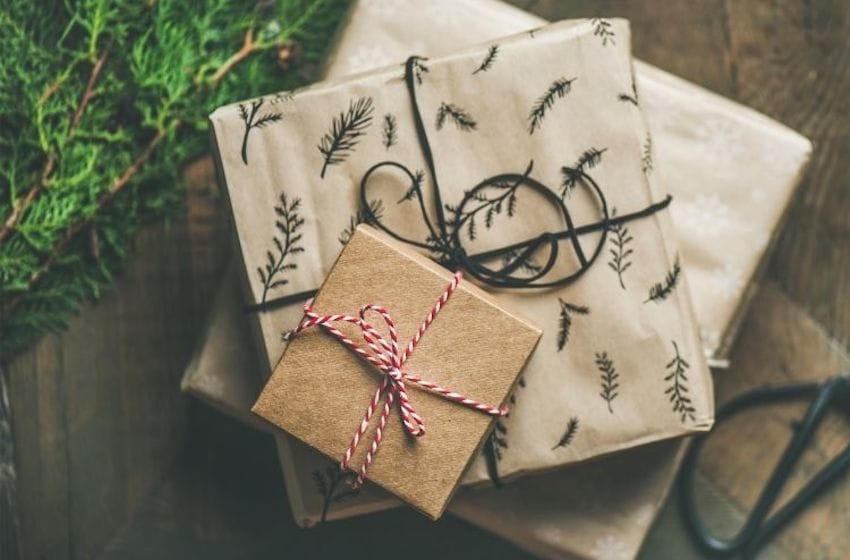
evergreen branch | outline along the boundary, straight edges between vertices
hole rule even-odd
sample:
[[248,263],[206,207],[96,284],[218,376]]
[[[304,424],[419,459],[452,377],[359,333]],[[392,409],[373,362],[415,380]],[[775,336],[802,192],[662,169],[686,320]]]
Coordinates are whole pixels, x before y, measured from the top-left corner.
[[389,113],[384,116],[383,131],[383,144],[387,150],[397,143],[397,124],[396,117]]
[[[632,263],[630,258],[634,251],[627,246],[634,240],[624,222],[616,222],[610,224],[608,230],[613,234],[609,239],[609,243],[614,247],[609,250],[611,257],[607,265],[617,274],[620,286],[624,290],[626,289],[623,278],[624,273],[629,269]],[[616,218],[616,208],[612,208],[611,218]]]
[[613,30],[611,22],[605,19],[599,18],[594,18],[590,21],[594,27],[594,35],[601,38],[603,46],[607,46],[608,42],[615,45],[615,34]]
[[[167,130],[161,130],[156,134],[128,168],[114,181],[110,189],[101,195],[98,199],[95,211],[89,216],[81,219],[71,224],[53,246],[51,250],[36,269],[29,276],[25,292],[33,290],[44,278],[74,239],[92,225],[99,212],[109,205],[116,196],[127,186],[153,154],[156,149],[165,138]],[[10,300],[3,310],[5,316],[10,315],[22,301],[23,295],[18,295]],[[179,120],[173,124],[174,129],[179,126]]]
[[[304,72],[278,72],[283,55],[288,62],[315,65],[345,7],[343,0],[281,0],[247,11],[242,3],[220,0],[200,12],[177,0],[130,4],[120,2],[56,3],[45,13],[40,4],[17,0],[0,9],[0,46],[7,55],[0,63],[3,86],[0,90],[0,161],[0,191],[0,237],[0,300],[4,312],[0,318],[0,361],[8,360],[46,330],[58,330],[84,299],[98,298],[125,258],[138,228],[147,219],[160,217],[180,206],[182,166],[207,151],[205,119],[212,110],[234,99],[255,98],[259,92],[296,87],[308,77]],[[221,69],[232,44],[241,45],[248,29],[253,29],[254,54],[277,48],[279,57],[248,56]],[[239,79],[224,79],[234,73]]]
[[[12,209],[0,228],[0,244],[8,237],[16,227],[20,217],[46,188],[50,177],[54,170],[56,162],[56,153],[52,149],[48,155],[38,181],[32,185],[24,196]],[[109,55],[109,50],[105,49],[103,53],[93,64],[89,77],[79,102],[70,119],[66,135],[68,139],[72,137],[82,118],[91,100],[99,77]],[[60,82],[56,81],[42,96],[39,101],[40,105],[45,103],[58,87]]]
[[599,149],[592,147],[584,151],[576,163],[571,167],[564,166],[560,169],[563,176],[561,188],[561,198],[564,199],[571,193],[583,176],[587,174],[588,170],[597,166],[601,161],[603,153],[607,151],[607,148]]
[[575,415],[569,419],[564,433],[557,443],[553,446],[552,450],[568,446],[571,444],[579,428],[579,420]]
[[613,400],[618,396],[617,390],[619,387],[618,379],[619,375],[616,371],[612,361],[605,352],[595,354],[595,362],[599,371],[601,372],[601,390],[600,395],[606,402],[610,413],[613,413],[612,404]]
[[237,65],[248,58],[258,47],[254,40],[254,32],[253,28],[248,28],[245,33],[243,43],[239,50],[232,54],[216,71],[209,79],[211,84],[215,85]]
[[247,147],[249,134],[255,128],[262,128],[273,122],[278,122],[283,119],[282,113],[268,113],[257,118],[257,114],[265,99],[261,98],[251,102],[251,107],[250,112],[244,104],[239,104],[238,108],[240,116],[244,122],[245,127],[241,147],[241,155],[243,163],[247,165],[248,161]]
[[489,49],[485,57],[475,71],[472,72],[473,75],[477,74],[481,72],[485,72],[489,70],[492,66],[498,56],[499,50],[499,45],[492,45]]
[[374,108],[372,97],[366,97],[350,101],[347,111],[339,113],[333,120],[331,130],[322,137],[317,148],[324,157],[324,162],[319,177],[324,178],[328,166],[339,164],[347,159],[372,121]]
[[565,97],[571,90],[571,85],[576,78],[567,79],[563,77],[554,81],[543,95],[533,105],[529,115],[529,134],[533,134],[535,130],[541,126],[542,121],[557,99]]
[[356,211],[351,217],[348,226],[342,231],[338,237],[338,241],[343,245],[347,244],[354,232],[356,228],[359,224],[371,222],[370,218],[380,220],[383,214],[384,208],[383,203],[380,199],[376,199],[369,202],[369,213],[361,209]]
[[673,359],[665,366],[669,373],[663,379],[670,384],[665,390],[665,394],[667,394],[672,405],[673,412],[679,414],[681,422],[684,423],[686,419],[695,420],[695,414],[696,410],[692,403],[691,398],[687,395],[689,391],[687,384],[688,381],[686,373],[690,366],[681,356],[676,342],[672,341],[675,353]]
[[436,129],[441,131],[447,118],[454,122],[458,129],[469,132],[476,129],[477,123],[466,111],[452,104],[443,102],[438,109],[436,120]]
[[643,302],[646,303],[652,301],[659,302],[667,298],[673,291],[678,284],[681,271],[679,256],[677,255],[672,269],[668,271],[663,281],[655,284],[649,289],[649,297]]
[[277,231],[283,236],[282,241],[277,235],[273,236],[273,243],[277,251],[277,256],[273,254],[271,250],[267,250],[267,262],[264,268],[258,266],[257,273],[263,285],[263,290],[260,303],[265,303],[270,290],[288,284],[288,280],[284,278],[278,278],[278,274],[298,268],[296,264],[288,261],[295,255],[304,251],[304,247],[299,244],[302,236],[298,231],[304,223],[298,212],[300,208],[300,198],[294,198],[290,204],[284,192],[280,194],[280,204],[273,208],[278,218],[275,223]]
[[557,337],[557,347],[558,351],[563,350],[569,340],[569,337],[571,333],[572,319],[573,314],[580,315],[586,315],[590,313],[590,309],[586,306],[577,305],[568,302],[558,297],[560,307],[559,318],[559,327]]

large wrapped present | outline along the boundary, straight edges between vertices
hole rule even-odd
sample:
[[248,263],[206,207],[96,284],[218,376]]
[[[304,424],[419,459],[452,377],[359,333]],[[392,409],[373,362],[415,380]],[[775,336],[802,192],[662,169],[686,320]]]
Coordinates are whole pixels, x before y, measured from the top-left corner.
[[[270,366],[280,357],[280,333],[293,325],[280,307],[296,305],[320,284],[356,221],[365,221],[450,267],[461,269],[507,307],[520,310],[544,331],[514,400],[511,414],[498,425],[491,442],[499,451],[475,462],[463,478],[467,484],[485,481],[497,470],[502,478],[543,471],[646,443],[708,429],[713,421],[712,389],[669,216],[670,199],[653,174],[651,141],[639,106],[618,100],[619,92],[633,89],[628,28],[624,21],[585,21],[558,23],[436,59],[409,58],[403,70],[394,66],[345,80],[321,83],[297,92],[233,104],[211,114],[217,158],[230,203],[243,264],[246,303],[254,312]],[[514,79],[516,67],[524,67],[522,82]],[[498,352],[501,340],[494,336],[491,347]]]

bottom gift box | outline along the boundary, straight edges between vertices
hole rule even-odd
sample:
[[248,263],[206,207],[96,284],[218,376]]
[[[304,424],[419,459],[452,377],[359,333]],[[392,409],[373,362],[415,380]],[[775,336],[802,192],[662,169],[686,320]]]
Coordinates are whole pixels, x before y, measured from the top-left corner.
[[[636,555],[650,527],[662,506],[676,474],[684,445],[681,440],[656,443],[562,470],[513,482],[499,488],[463,489],[450,504],[448,512],[490,531],[536,554],[554,558],[630,558]],[[241,305],[237,274],[234,267],[230,267],[215,301],[207,333],[183,380],[183,388],[250,425],[273,432],[274,428],[252,414],[250,409],[262,387],[259,362],[253,348],[248,320]],[[355,501],[339,475],[338,464],[329,460],[314,465],[315,493],[297,493],[302,498],[301,511],[321,513],[314,517],[296,517],[296,522],[305,525],[387,509],[401,503],[367,484]],[[279,446],[304,445],[276,433]],[[281,456],[286,470],[289,453],[282,451]]]

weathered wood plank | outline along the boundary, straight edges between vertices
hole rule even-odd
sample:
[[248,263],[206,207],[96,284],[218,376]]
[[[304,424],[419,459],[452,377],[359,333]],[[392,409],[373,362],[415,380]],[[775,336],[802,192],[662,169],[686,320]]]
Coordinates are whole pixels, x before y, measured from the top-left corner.
[[737,70],[738,97],[744,102],[800,130],[814,141],[815,152],[801,196],[793,208],[770,273],[796,301],[801,302],[841,343],[850,344],[850,193],[847,186],[850,164],[846,156],[850,148],[850,6],[842,0],[812,2],[803,0],[729,2],[729,55]]

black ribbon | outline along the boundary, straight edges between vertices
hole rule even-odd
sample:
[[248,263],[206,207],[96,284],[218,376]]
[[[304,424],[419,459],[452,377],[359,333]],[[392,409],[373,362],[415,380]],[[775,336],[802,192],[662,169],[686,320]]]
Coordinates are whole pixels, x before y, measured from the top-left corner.
[[[597,200],[601,211],[601,221],[576,227],[562,196],[531,176],[533,159],[523,173],[505,173],[486,178],[465,193],[459,205],[452,210],[454,219],[446,220],[446,208],[442,199],[433,154],[420,111],[416,91],[416,65],[423,58],[412,56],[406,60],[404,77],[411,104],[417,138],[433,183],[433,202],[435,221],[429,215],[419,178],[404,165],[394,161],[382,161],[369,168],[362,177],[360,185],[360,202],[365,221],[400,241],[428,251],[442,264],[453,269],[460,269],[480,282],[496,288],[546,288],[560,286],[573,282],[589,269],[602,252],[609,230],[618,224],[649,216],[667,207],[671,201],[670,196],[639,211],[618,216],[610,216],[606,198],[601,188],[583,169],[564,168],[579,178],[577,182],[590,190]],[[480,192],[497,185],[512,188],[526,187],[537,193],[563,217],[564,230],[555,232],[544,232],[532,238],[471,255],[463,245],[462,232],[468,221],[483,209]],[[399,171],[407,177],[413,187],[409,193],[416,198],[428,235],[424,241],[404,237],[386,225],[370,206],[368,193],[371,178],[381,170]],[[557,278],[546,278],[558,261],[560,242],[567,240],[571,245],[579,263],[579,269]],[[309,291],[274,299],[248,307],[249,311],[262,311],[290,304],[310,297],[316,291]],[[602,232],[589,256],[579,242],[580,235]],[[543,266],[537,266],[530,272],[522,266],[540,251],[549,248]],[[498,259],[502,262],[498,269],[484,264]],[[477,204],[477,208],[467,209]]]

